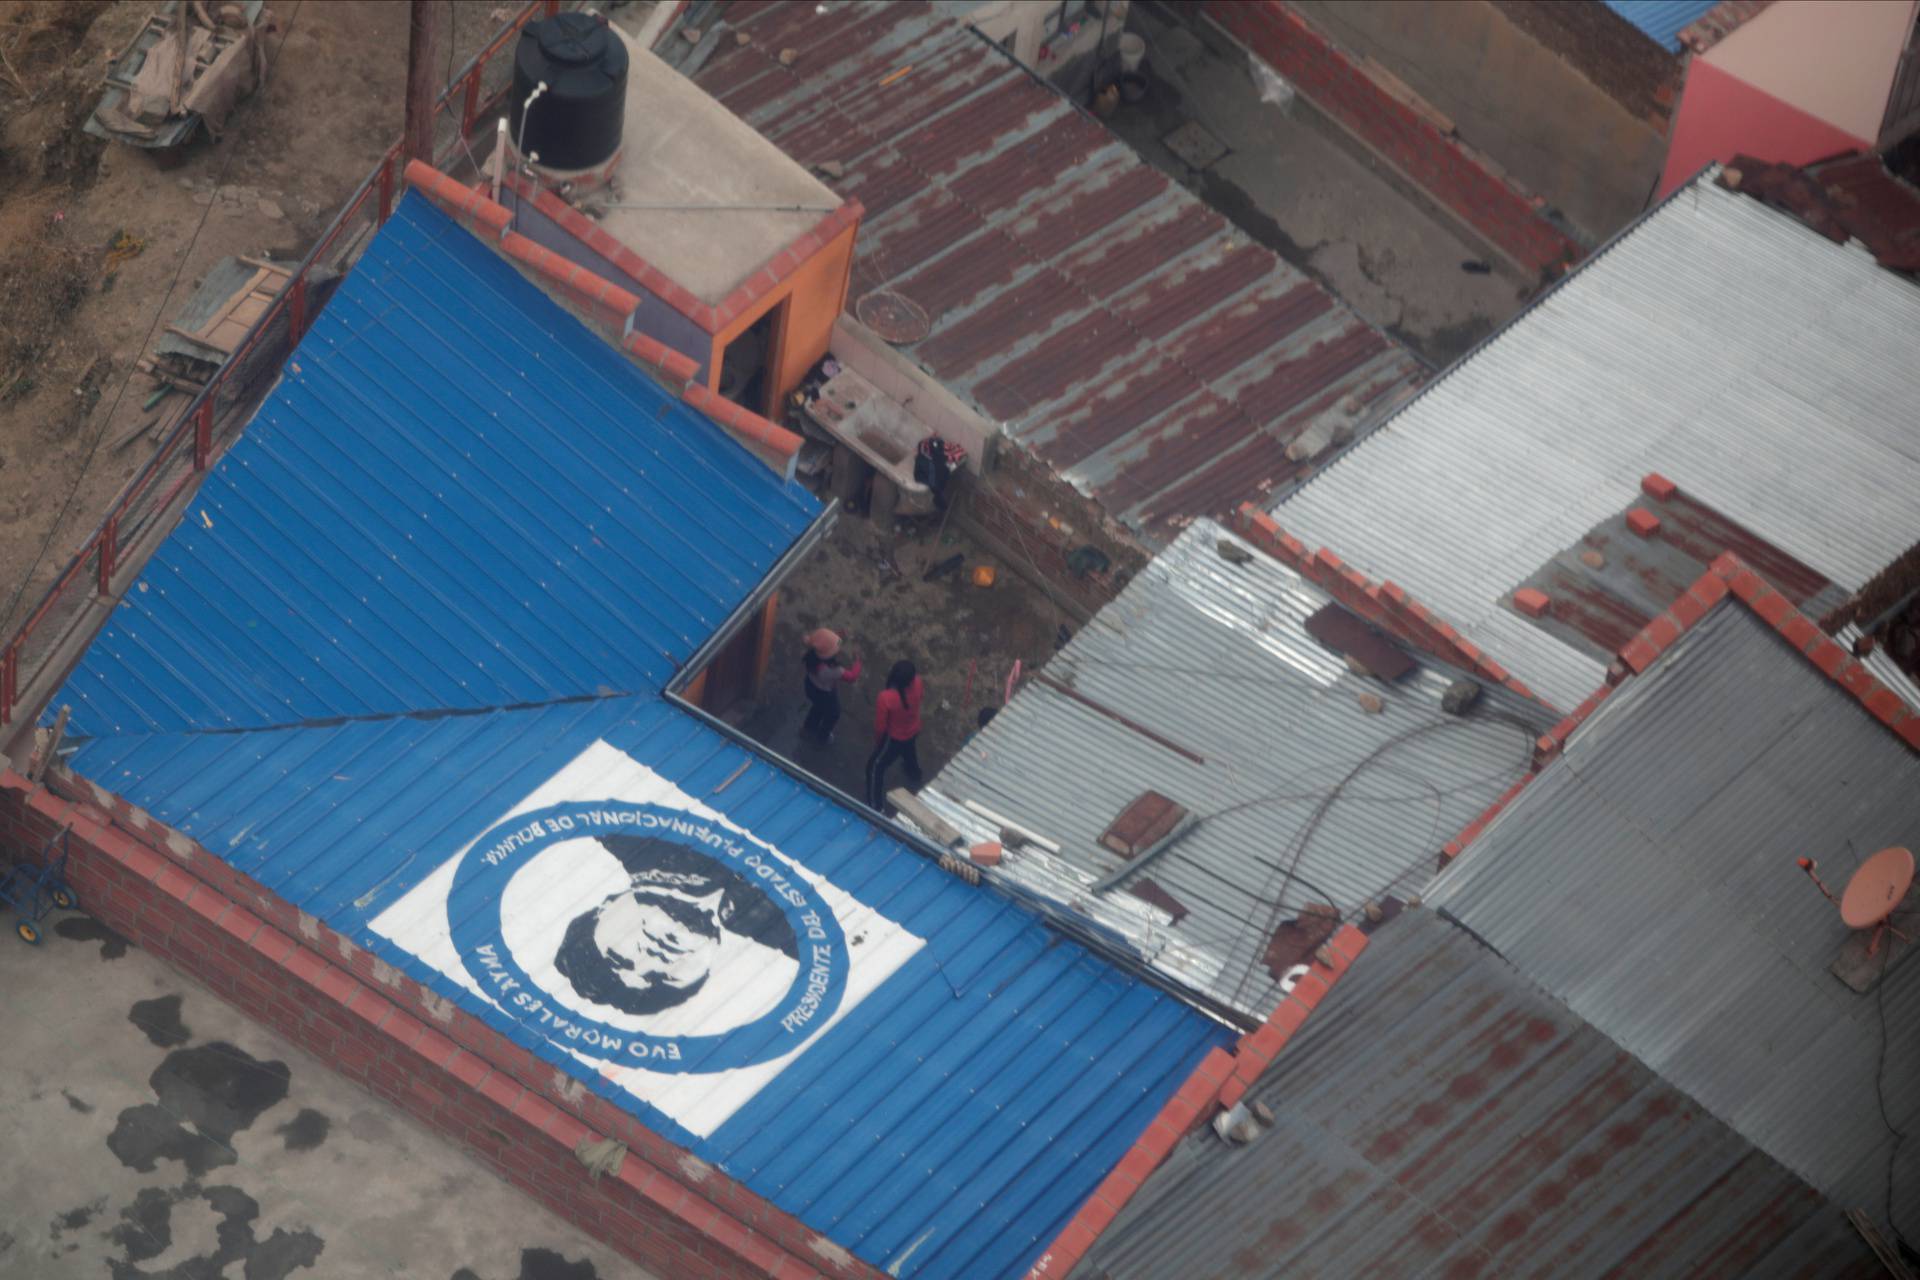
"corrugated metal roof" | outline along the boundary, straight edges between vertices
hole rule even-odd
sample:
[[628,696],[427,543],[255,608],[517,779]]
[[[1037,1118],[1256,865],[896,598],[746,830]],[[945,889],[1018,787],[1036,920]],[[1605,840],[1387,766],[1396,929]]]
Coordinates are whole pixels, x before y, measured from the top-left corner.
[[[1224,1030],[1054,934],[1007,900],[966,887],[854,815],[655,698],[622,697],[473,715],[387,718],[318,728],[116,737],[84,745],[71,764],[608,1097],[873,1265],[920,1277],[1016,1276],[1059,1230]],[[574,1056],[580,1044],[484,997],[481,970],[452,951],[461,922],[442,886],[438,921],[422,933],[407,926],[461,854],[525,798],[572,793],[638,795],[609,774],[626,767],[653,775],[645,797],[781,853],[833,907],[851,944],[849,988],[825,1034],[759,1071],[639,1072]],[[509,881],[504,946],[519,947],[541,918],[562,922],[599,898],[597,887],[516,910],[535,890]],[[886,961],[861,947],[891,951],[891,972],[863,993],[861,968]]]
[[1920,362],[1913,359],[1911,335],[1920,331],[1920,288],[1881,269],[1858,248],[1833,244],[1793,220],[1716,185],[1709,176],[1684,187],[1273,511],[1281,526],[1311,545],[1327,545],[1359,570],[1400,583],[1556,705],[1572,706],[1601,682],[1603,665],[1502,606],[1509,595],[1543,564],[1632,502],[1650,471],[1853,592],[1914,542],[1920,475]]
[[1604,0],[1605,5],[1666,50],[1677,52],[1681,49],[1680,32],[1713,9],[1719,0]]
[[[1530,977],[1753,1143],[1839,1203],[1881,1211],[1890,1142],[1875,1091],[1885,1009],[1887,1111],[1896,1126],[1920,1120],[1920,1097],[1908,1086],[1920,1069],[1920,965],[1902,963],[1872,996],[1856,995],[1828,971],[1850,930],[1793,863],[1807,855],[1837,891],[1860,860],[1886,845],[1920,846],[1920,757],[1747,608],[1726,602],[1683,635],[1650,669],[1614,690],[1541,773],[1428,890],[1428,903],[1449,912]],[[1903,1195],[1920,1185],[1920,1161],[1910,1144],[1902,1159]]]
[[120,602],[53,705],[71,703],[75,734],[251,727],[426,708],[473,709],[616,691],[654,691],[718,627],[820,510],[816,499],[754,461],[743,446],[649,378],[423,198],[409,193],[322,313],[251,426],[208,476],[184,518]]
[[793,3],[724,13],[751,42],[723,41],[696,81],[804,165],[843,164],[836,188],[866,206],[855,262],[854,296],[884,288],[911,298],[933,321],[930,336],[908,348],[915,359],[1109,510],[1158,539],[1186,516],[1224,514],[1298,478],[1305,464],[1286,458],[1286,446],[1306,431],[1343,424],[1363,430],[1422,373],[1416,358],[1153,168],[1092,119],[974,33],[917,0],[875,5]]
[[61,699],[74,702],[72,765],[492,1025],[872,1264],[923,1277],[1016,1276],[1052,1238],[1226,1029],[1053,933],[1008,900],[964,885],[844,808],[659,698],[670,673],[766,575],[817,510],[717,428],[669,399],[457,226],[409,196],[289,362],[286,378],[102,631]]
[[[1476,713],[1462,719],[1442,712],[1439,697],[1459,673],[1430,662],[1391,686],[1357,674],[1304,630],[1304,621],[1331,597],[1209,520],[1196,520],[1046,666],[1045,675],[1073,691],[1032,682],[939,773],[920,798],[977,839],[994,839],[998,824],[964,807],[970,800],[1061,845],[1057,859],[1026,848],[1009,853],[998,881],[1072,906],[1123,938],[1174,979],[1257,1018],[1270,1012],[1282,994],[1263,960],[1274,929],[1310,902],[1329,902],[1352,918],[1366,899],[1412,892],[1430,876],[1442,845],[1527,771],[1534,738],[1551,726],[1552,715],[1502,689],[1488,688]],[[1100,836],[1132,801],[1149,789],[1170,797],[1202,820],[1125,884],[1097,895],[1091,886],[1128,863],[1100,844]],[[1128,889],[1148,879],[1187,911],[1175,924]],[[1357,699],[1368,691],[1384,698],[1384,710],[1370,715]],[[1222,557],[1223,542],[1247,562]]]
[[1428,910],[1415,908],[1382,927],[1248,1096],[1271,1107],[1276,1123],[1249,1145],[1230,1147],[1206,1128],[1185,1139],[1090,1249],[1073,1275],[1088,1280],[1159,1280],[1163,1277],[1419,1276],[1692,1277],[1875,1277],[1882,1269],[1839,1210],[1467,936]]

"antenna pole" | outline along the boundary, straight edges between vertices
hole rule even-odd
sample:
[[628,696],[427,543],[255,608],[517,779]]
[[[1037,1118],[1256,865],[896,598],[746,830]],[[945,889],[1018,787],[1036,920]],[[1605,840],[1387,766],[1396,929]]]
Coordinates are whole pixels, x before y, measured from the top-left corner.
[[1839,901],[1823,883],[1817,874],[1817,861],[1804,857],[1797,859],[1797,864],[1825,897],[1838,907]]

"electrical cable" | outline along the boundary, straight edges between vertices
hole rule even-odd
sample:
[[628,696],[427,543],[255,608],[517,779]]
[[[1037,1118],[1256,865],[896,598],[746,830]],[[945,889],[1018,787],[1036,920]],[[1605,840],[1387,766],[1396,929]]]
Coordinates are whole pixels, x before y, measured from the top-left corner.
[[[48,531],[34,559],[16,587],[4,612],[0,614],[0,623],[10,623],[21,598],[37,572],[77,498],[114,416],[123,400],[138,366],[130,363],[112,405],[103,415],[75,480]],[[240,149],[237,138],[228,149],[215,180],[213,196],[207,202],[192,235],[180,256],[172,277],[157,306],[139,348],[144,353],[150,344],[216,202],[218,192],[225,184],[227,174]],[[263,82],[271,82],[279,57],[292,34],[305,1],[299,0],[289,18],[282,36],[266,66]],[[260,94],[267,92],[263,83]]]

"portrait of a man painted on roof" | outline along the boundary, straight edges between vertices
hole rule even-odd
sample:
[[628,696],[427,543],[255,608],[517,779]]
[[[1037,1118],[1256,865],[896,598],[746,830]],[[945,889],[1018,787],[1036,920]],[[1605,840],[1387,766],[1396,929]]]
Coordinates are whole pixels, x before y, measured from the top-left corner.
[[[571,919],[554,956],[554,968],[591,1012],[616,1011],[643,1017],[686,1008],[696,1026],[721,1018],[747,1022],[760,1015],[790,985],[798,958],[795,929],[762,889],[712,857],[658,838],[610,836],[595,841],[624,869],[629,882]],[[714,973],[735,968],[751,974],[760,994],[726,990]]]
[[766,839],[721,815],[607,743],[596,743],[508,808],[503,815],[371,922],[375,931],[451,981],[482,1016],[505,1018],[560,1052],[564,1063],[659,1108],[694,1134],[705,1134],[758,1092],[922,947],[924,941]]

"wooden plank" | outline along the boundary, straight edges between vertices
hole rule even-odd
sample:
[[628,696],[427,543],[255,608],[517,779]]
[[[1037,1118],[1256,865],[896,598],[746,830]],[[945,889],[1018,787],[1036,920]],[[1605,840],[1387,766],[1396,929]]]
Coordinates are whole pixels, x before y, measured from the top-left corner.
[[203,325],[198,333],[191,333],[186,335],[200,341],[207,341],[210,334],[239,306],[260,282],[265,274],[262,270],[256,268],[254,275],[227,300]]

